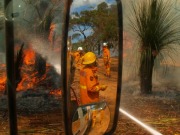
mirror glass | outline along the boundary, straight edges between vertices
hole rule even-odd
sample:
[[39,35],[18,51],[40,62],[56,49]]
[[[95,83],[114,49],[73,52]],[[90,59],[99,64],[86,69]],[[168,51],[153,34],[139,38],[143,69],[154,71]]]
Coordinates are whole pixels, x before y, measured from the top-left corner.
[[108,123],[110,122],[110,112],[108,107],[106,103],[107,102],[98,102],[96,103],[87,105],[79,106],[74,114],[72,121],[72,131],[73,135],[81,135],[85,134],[92,135],[96,134],[97,135],[101,135],[106,131],[108,127]]
[[117,8],[117,4],[115,0],[102,1],[96,0],[73,0],[70,9],[70,18],[69,23],[68,42],[67,40],[68,48],[68,65],[70,65],[69,72],[70,97],[73,104],[72,110],[76,110],[73,106],[78,106],[83,105],[105,101],[109,107],[110,113],[110,123],[106,123],[108,128],[103,131],[105,132],[111,129],[114,119],[114,114],[116,102],[117,88],[118,59],[119,52],[118,51],[118,27]]

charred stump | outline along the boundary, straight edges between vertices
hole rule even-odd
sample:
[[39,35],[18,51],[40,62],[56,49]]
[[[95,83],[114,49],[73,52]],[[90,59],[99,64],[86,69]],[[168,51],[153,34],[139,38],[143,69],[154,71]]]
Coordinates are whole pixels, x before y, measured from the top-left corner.
[[144,55],[142,53],[141,57],[140,70],[139,72],[140,76],[140,86],[141,94],[151,94],[152,92],[152,78],[154,63],[154,57],[151,55],[146,55],[148,54]]
[[36,53],[35,64],[35,70],[36,70],[38,74],[38,78],[39,77],[43,76],[46,72],[46,60],[43,58],[42,57],[40,54]]
[[[24,53],[23,52],[24,42],[21,46],[20,50],[18,51],[16,56],[15,63],[15,85],[16,89],[18,85],[21,81],[22,79],[21,73],[21,69],[23,64],[24,58]],[[5,84],[5,89],[4,93],[6,96],[7,92],[7,87]]]

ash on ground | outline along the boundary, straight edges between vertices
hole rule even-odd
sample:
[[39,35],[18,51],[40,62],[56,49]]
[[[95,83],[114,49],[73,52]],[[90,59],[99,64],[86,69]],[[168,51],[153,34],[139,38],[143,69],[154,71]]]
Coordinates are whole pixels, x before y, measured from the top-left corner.
[[[16,102],[17,110],[20,111],[22,113],[29,113],[40,112],[44,112],[56,110],[61,107],[61,96],[59,95],[51,95],[49,92],[49,90],[43,90],[43,88],[40,90],[34,90],[30,89],[25,91],[21,91],[16,93],[16,98],[17,104]],[[0,111],[7,110],[8,104],[7,95],[1,95],[0,98]]]

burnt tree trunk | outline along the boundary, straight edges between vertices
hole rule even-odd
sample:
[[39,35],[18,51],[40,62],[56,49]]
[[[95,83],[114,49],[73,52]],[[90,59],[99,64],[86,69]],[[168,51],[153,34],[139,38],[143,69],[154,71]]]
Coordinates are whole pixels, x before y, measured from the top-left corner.
[[46,72],[46,60],[42,58],[42,56],[40,54],[36,53],[35,67],[35,69],[38,73],[38,77],[42,77]]
[[22,78],[21,74],[21,70],[23,63],[24,59],[24,55],[23,51],[24,43],[22,44],[20,49],[17,53],[15,64],[15,75],[16,87],[17,89],[18,84],[21,82]]
[[148,55],[147,53],[146,55],[142,54],[141,53],[141,57],[140,70],[139,72],[140,76],[140,86],[141,94],[151,94],[152,92],[152,77],[153,73],[154,61],[155,58],[150,54]]
[[[24,42],[21,46],[20,50],[18,51],[16,57],[14,65],[15,67],[15,87],[16,89],[19,83],[20,83],[22,79],[21,72],[22,64],[23,66],[24,54],[23,52]],[[5,89],[4,94],[7,95],[7,87],[5,84]]]

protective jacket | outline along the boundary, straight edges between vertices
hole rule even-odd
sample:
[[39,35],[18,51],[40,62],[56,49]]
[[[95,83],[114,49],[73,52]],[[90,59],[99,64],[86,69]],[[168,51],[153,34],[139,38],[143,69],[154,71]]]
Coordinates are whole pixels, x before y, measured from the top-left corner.
[[75,52],[71,54],[73,56],[74,60],[74,61],[73,65],[78,69],[80,69],[82,66],[82,61],[83,53],[81,53],[78,51]]
[[106,71],[106,75],[108,75],[109,77],[110,73],[110,50],[106,47],[104,48],[103,49],[103,58]]
[[96,74],[97,68],[95,67],[85,67],[80,70],[80,96],[81,104],[84,105],[82,104],[87,104],[95,102],[98,102],[99,100],[99,92],[100,88],[97,75]]

